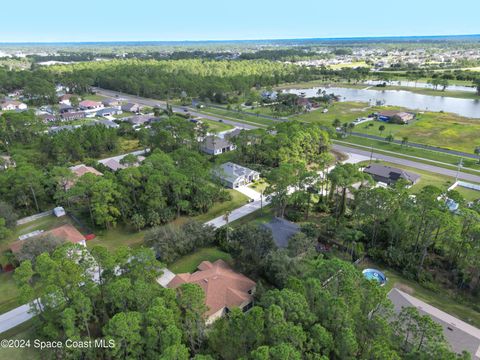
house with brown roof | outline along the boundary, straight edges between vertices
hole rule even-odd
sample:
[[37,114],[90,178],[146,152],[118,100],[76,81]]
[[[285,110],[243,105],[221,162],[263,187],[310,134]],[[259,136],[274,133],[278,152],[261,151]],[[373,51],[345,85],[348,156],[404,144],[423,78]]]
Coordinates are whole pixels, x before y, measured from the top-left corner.
[[415,119],[415,114],[413,113],[401,111],[391,110],[387,110],[377,113],[377,119],[381,121],[388,122],[403,124],[406,124]]
[[99,109],[103,107],[103,104],[100,102],[88,100],[84,100],[79,103],[80,108],[84,110],[86,110]]
[[25,240],[30,239],[37,239],[42,237],[51,236],[62,240],[66,242],[70,242],[74,244],[78,244],[86,246],[86,239],[72,224],[66,224],[59,227],[46,231],[42,232],[35,236],[31,237],[25,237],[11,244],[10,249],[14,254],[19,252],[22,248]]
[[26,104],[16,100],[5,99],[1,101],[0,102],[0,110],[5,111],[19,110],[23,110],[27,109],[27,105]]
[[256,283],[244,275],[236,272],[223,260],[218,260],[212,263],[208,261],[203,261],[198,267],[198,271],[191,274],[189,273],[177,274],[167,285],[168,288],[176,288],[186,283],[198,284],[203,290],[205,294],[205,302],[208,309],[205,314],[206,320],[206,324],[211,324],[217,319],[226,314],[233,308],[237,307],[247,312],[253,305],[253,294],[255,290]]
[[[97,176],[102,176],[103,174],[94,168],[83,164],[73,166],[69,168],[76,177],[79,178],[84,175],[88,173],[90,173]],[[70,189],[75,183],[77,181],[70,181],[65,186],[66,190]]]

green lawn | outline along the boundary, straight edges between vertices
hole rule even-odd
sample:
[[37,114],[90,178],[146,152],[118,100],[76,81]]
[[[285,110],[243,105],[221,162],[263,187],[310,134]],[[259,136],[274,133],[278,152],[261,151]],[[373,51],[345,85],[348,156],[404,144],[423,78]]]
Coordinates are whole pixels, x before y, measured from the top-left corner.
[[189,273],[194,272],[202,261],[208,261],[213,262],[219,259],[226,261],[227,263],[231,263],[232,259],[231,255],[227,253],[222,251],[216,247],[210,247],[206,248],[202,248],[192,254],[184,256],[168,266],[169,270],[177,274],[180,273]]
[[399,273],[391,269],[385,269],[381,266],[369,261],[364,261],[360,266],[361,269],[368,268],[376,268],[384,272],[388,279],[386,286],[388,290],[394,287],[403,290],[433,306],[434,306],[475,326],[480,328],[480,313],[474,310],[466,304],[462,304],[457,299],[453,297],[455,295],[446,290],[436,291],[425,288],[416,282],[411,280],[406,279]]
[[218,133],[221,132],[233,129],[235,127],[229,124],[202,118],[201,120],[204,124],[208,125],[210,131]]
[[268,183],[265,180],[261,179],[260,180],[253,182],[247,186],[260,193],[261,193],[268,187]]
[[467,201],[474,201],[480,199],[480,191],[475,190],[466,188],[460,186],[456,186],[454,190],[459,192],[464,198]]
[[240,122],[248,123],[253,124],[259,126],[267,127],[273,125],[276,121],[267,119],[253,115],[243,113],[232,110],[221,109],[209,107],[198,111],[199,112],[212,115],[217,115]]
[[86,100],[97,101],[101,101],[106,99],[106,97],[100,95],[94,94],[89,94],[81,97],[83,98],[81,99]]
[[40,350],[33,347],[33,340],[37,338],[35,328],[33,324],[33,320],[30,320],[14,328],[0,334],[0,339],[7,339],[30,340],[31,347],[21,348],[17,349],[13,348],[0,348],[0,359],[19,360],[27,360],[50,359],[54,358],[50,350]]
[[95,232],[96,238],[87,242],[87,247],[92,247],[96,245],[100,245],[105,247],[112,251],[117,249],[118,247],[123,246],[133,247],[140,246],[143,242],[144,232],[142,231],[138,232],[126,226],[120,226],[120,225],[115,228],[110,229],[106,230],[100,230]]
[[214,204],[210,210],[204,214],[198,215],[194,219],[200,222],[205,222],[213,219],[224,214],[228,211],[231,211],[248,203],[249,198],[243,194],[233,189],[226,190],[229,192],[232,198],[230,201],[223,202]]
[[8,273],[0,273],[0,315],[16,307],[21,305],[18,300],[19,290],[16,285],[13,279],[13,271]]
[[[424,144],[471,153],[478,144],[478,140],[480,137],[480,120],[476,119],[470,119],[449,113],[433,112],[426,112],[418,115],[418,119],[407,125],[391,124],[377,121],[364,123],[355,127],[353,131],[384,137],[390,134],[400,141],[404,136],[408,137],[409,141]],[[398,107],[387,106],[370,106],[366,103],[356,102],[339,102],[330,106],[328,114],[317,110],[291,117],[303,121],[312,122],[327,126],[332,126],[333,120],[338,118],[343,123],[352,121],[359,117],[364,117],[373,112],[384,110],[397,109],[402,109]],[[379,131],[379,125],[385,126],[384,132]],[[373,123],[375,126],[368,126]]]
[[234,227],[235,227],[247,224],[247,223],[259,225],[270,222],[274,216],[274,211],[269,204],[262,209],[257,210],[241,218],[230,223]]

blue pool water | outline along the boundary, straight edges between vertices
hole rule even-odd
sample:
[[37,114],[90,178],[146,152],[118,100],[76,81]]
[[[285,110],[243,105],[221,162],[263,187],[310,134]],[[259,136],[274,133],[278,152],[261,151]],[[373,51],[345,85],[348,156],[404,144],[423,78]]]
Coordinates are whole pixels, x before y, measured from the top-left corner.
[[362,271],[362,272],[364,276],[367,280],[373,280],[377,281],[382,287],[386,282],[387,280],[387,278],[381,271],[374,269],[366,269]]

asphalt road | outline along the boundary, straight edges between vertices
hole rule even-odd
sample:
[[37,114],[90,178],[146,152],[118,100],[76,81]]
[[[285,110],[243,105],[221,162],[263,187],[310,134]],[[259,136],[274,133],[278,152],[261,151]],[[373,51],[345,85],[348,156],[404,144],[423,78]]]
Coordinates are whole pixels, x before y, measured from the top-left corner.
[[[385,155],[373,152],[373,158],[397,164],[407,166],[418,169],[451,177],[455,178],[457,174],[457,170],[440,167],[423,163],[413,161],[401,158],[397,158],[393,156]],[[349,154],[355,154],[364,156],[370,159],[371,152],[366,150],[362,150],[341,145],[334,144],[332,149],[339,151]],[[467,173],[459,172],[458,179],[480,183],[480,176]]]
[[[147,106],[152,107],[158,106],[164,109],[166,108],[166,102],[159,100],[146,98],[114,91],[97,88],[92,88],[96,93],[100,95],[112,98],[120,98],[125,100],[129,102],[136,103]],[[188,113],[195,117],[200,117],[211,120],[216,121],[221,121],[224,123],[229,124],[236,127],[249,130],[257,128],[257,126],[237,122],[213,115],[209,115],[197,112],[194,108],[189,107],[185,106],[175,106],[171,105],[174,112],[185,113],[184,109],[188,109]]]
[[[457,171],[453,169],[448,169],[423,163],[381,154],[377,153],[373,153],[374,158],[397,164],[406,166],[455,178],[457,174]],[[118,97],[147,106],[160,106],[164,108],[167,104],[163,101],[155,100],[122,93],[98,88],[93,89],[100,95],[114,98]],[[223,122],[240,128],[249,129],[259,128],[254,125],[249,125],[222,118],[218,116],[212,116],[199,113],[195,111],[195,109],[188,107],[189,113],[195,116],[201,117],[216,121],[223,120]],[[333,149],[347,153],[360,155],[370,157],[370,151],[334,144]],[[480,176],[461,172],[458,175],[458,179],[480,183]],[[183,112],[184,107],[173,106],[173,110],[176,112]]]

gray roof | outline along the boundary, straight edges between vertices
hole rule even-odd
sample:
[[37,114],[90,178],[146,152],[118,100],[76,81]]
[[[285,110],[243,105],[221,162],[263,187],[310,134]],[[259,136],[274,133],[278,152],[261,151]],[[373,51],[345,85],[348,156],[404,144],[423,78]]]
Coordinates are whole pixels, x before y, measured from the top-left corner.
[[203,147],[207,149],[211,149],[214,150],[220,149],[231,146],[232,145],[230,141],[228,141],[228,139],[217,137],[219,136],[210,135],[212,136],[207,136],[204,141]]
[[369,174],[373,176],[379,176],[385,178],[387,178],[393,182],[395,182],[401,178],[413,183],[414,183],[421,177],[418,174],[401,169],[379,164],[371,164],[364,169],[364,172]]
[[103,125],[109,128],[118,128],[119,126],[118,124],[113,121],[105,119],[99,119],[101,120],[96,120],[89,123],[86,125]]
[[396,311],[401,311],[402,307],[415,307],[423,315],[428,315],[443,328],[445,337],[447,341],[450,345],[453,351],[460,353],[465,350],[471,354],[473,360],[480,360],[480,329],[475,327],[418,299],[398,289],[394,288],[388,293],[388,297],[392,302]]
[[278,247],[283,248],[287,247],[289,239],[294,235],[300,231],[300,227],[296,224],[287,220],[278,217],[274,217],[269,223],[263,224],[264,227],[271,230],[273,238],[275,242]]
[[150,120],[154,118],[154,116],[150,115],[137,115],[123,119],[127,121],[133,125],[140,125],[150,121]]
[[105,114],[115,114],[122,110],[120,110],[116,108],[110,107],[111,108],[106,108],[98,110],[96,113],[97,116],[103,116]]
[[215,169],[215,175],[224,180],[233,183],[240,178],[258,174],[258,172],[231,162],[228,162],[221,165]]

